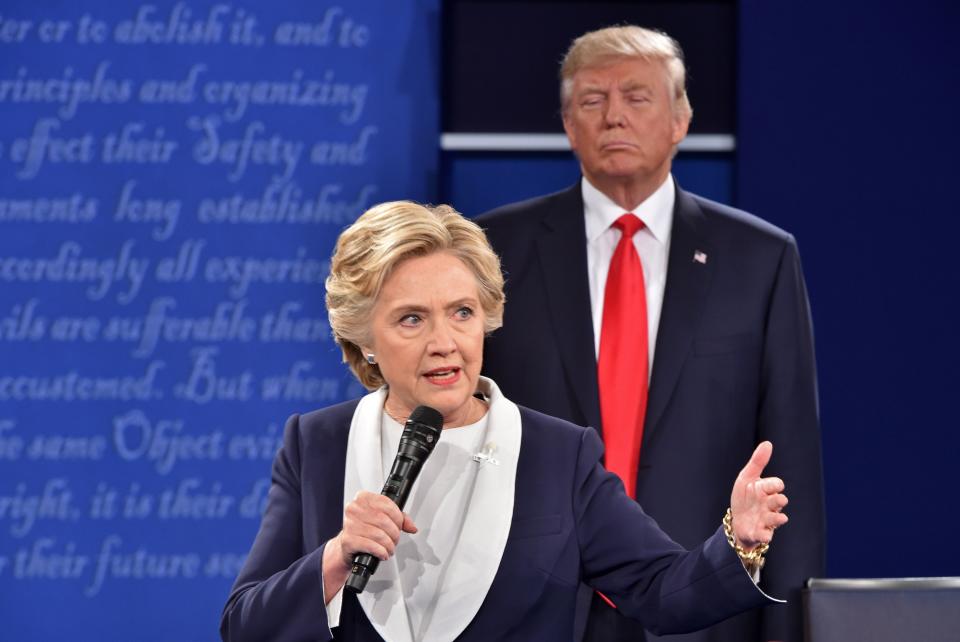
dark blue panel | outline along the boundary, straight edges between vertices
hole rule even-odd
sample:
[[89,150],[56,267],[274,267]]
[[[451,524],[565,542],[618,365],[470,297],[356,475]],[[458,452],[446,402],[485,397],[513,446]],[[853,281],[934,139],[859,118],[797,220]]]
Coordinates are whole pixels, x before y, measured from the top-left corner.
[[960,286],[956,242],[960,229],[955,200],[957,157],[960,140],[956,34],[960,11],[955,3],[926,1],[905,3],[845,2],[779,3],[752,0],[742,3],[738,193],[743,206],[796,233],[804,259],[816,327],[826,470],[829,539],[827,572],[834,576],[960,575],[960,550],[952,543],[960,529],[954,489],[960,441],[956,415],[956,365],[960,359],[956,327]]
[[687,89],[697,115],[690,126],[695,133],[731,133],[735,127],[736,3],[731,0],[649,0],[638,2],[584,0],[556,2],[530,1],[491,2],[487,0],[450,0],[444,4],[443,61],[443,130],[449,132],[551,132],[559,126],[557,64],[574,39],[588,31],[618,24],[635,24],[666,32],[681,43],[688,71]]

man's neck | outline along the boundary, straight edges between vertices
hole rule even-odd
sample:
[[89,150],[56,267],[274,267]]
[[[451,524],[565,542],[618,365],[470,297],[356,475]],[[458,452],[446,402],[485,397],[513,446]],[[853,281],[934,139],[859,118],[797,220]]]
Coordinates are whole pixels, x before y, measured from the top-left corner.
[[631,212],[650,197],[664,182],[669,175],[670,168],[668,165],[663,172],[659,172],[654,176],[615,178],[608,178],[604,180],[598,180],[594,177],[585,174],[588,181],[597,189],[618,205],[626,212]]

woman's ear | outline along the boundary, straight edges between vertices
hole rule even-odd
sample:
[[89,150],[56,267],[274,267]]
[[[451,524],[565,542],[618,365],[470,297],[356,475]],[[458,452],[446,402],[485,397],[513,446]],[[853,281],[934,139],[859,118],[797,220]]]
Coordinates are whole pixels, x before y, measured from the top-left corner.
[[360,346],[361,352],[368,364],[372,365],[376,365],[377,361],[376,362],[375,354],[370,346]]

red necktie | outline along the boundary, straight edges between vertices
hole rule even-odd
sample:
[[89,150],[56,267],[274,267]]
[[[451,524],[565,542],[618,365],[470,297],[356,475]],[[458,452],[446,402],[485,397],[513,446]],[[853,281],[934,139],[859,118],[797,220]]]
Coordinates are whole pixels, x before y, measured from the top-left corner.
[[644,225],[634,214],[624,214],[612,225],[621,231],[621,236],[610,263],[605,289],[598,363],[598,377],[602,426],[606,452],[606,468],[622,478],[628,495],[635,498],[639,457],[648,393],[648,337],[647,314],[643,269],[633,242],[633,235]]

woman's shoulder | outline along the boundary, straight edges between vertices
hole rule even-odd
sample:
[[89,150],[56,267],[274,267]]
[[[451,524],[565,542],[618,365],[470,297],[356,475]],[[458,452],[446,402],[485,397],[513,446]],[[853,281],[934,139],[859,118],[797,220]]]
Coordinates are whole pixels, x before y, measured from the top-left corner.
[[592,428],[579,426],[568,421],[519,406],[522,426],[522,436],[518,472],[524,476],[524,484],[537,484],[536,480],[568,478],[573,479],[584,479],[602,458],[603,448],[598,432]]
[[357,406],[361,399],[355,398],[329,406],[304,413],[300,415],[300,423],[306,425],[317,425],[321,426],[331,424],[339,424],[345,419],[349,422],[352,418]]
[[353,399],[302,414],[294,414],[287,420],[287,432],[295,432],[300,441],[306,443],[341,439],[345,440],[349,430],[353,416],[360,399]]
[[580,426],[563,419],[548,415],[526,407],[518,405],[525,438],[544,439],[552,441],[563,440],[572,444],[579,444],[591,432],[596,432],[592,429]]

